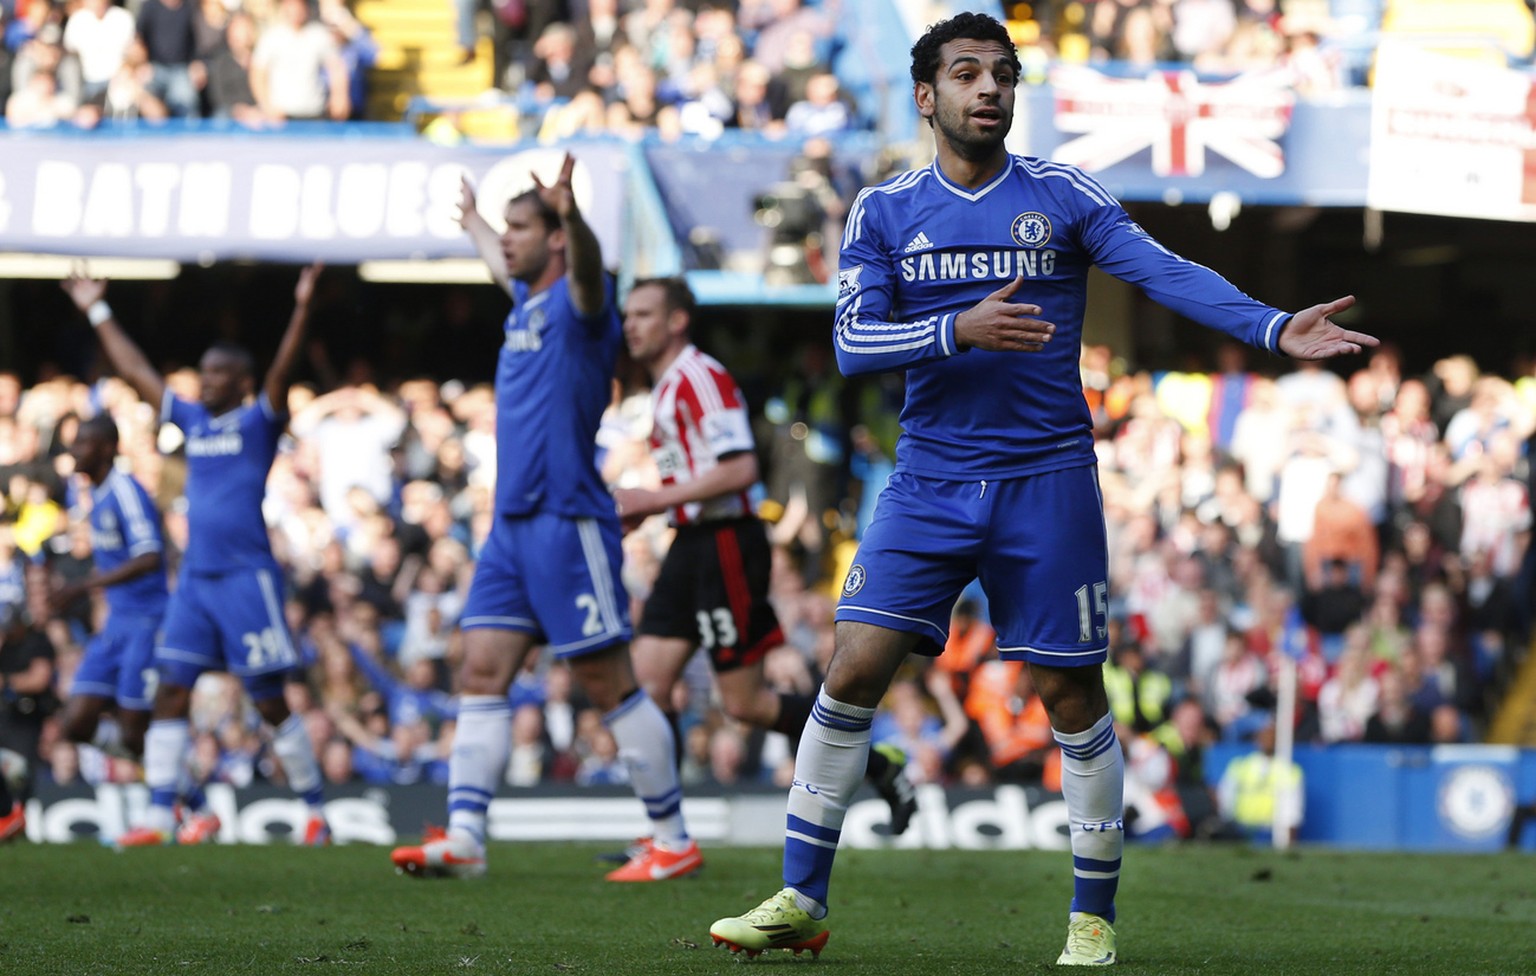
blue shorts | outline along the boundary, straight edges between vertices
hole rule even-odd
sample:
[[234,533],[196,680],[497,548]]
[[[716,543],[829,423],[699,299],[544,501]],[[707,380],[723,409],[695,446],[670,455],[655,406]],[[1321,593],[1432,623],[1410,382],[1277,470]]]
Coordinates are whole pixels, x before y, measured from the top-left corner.
[[113,699],[121,709],[147,711],[151,709],[157,678],[153,665],[155,644],[162,621],[162,617],[114,614],[110,615],[103,630],[91,639],[77,669],[70,688],[71,695],[82,695]]
[[964,587],[978,577],[988,599],[1000,657],[1059,667],[1099,665],[1107,656],[1107,552],[1105,524],[1096,468],[1091,465],[995,481],[944,481],[898,472],[882,492],[845,583],[835,618],[919,634],[918,653],[940,654],[947,638],[952,607]]
[[279,573],[265,569],[246,569],[217,574],[183,573],[168,605],[161,640],[155,651],[155,662],[165,683],[190,688],[204,671],[225,671],[240,678],[254,701],[280,696],[285,676],[299,665],[299,658],[284,617],[283,592]]
[[479,559],[460,622],[462,629],[497,628],[530,633],[556,656],[575,656],[600,650],[631,638],[628,597],[621,578],[622,558],[621,533],[617,519],[575,518],[538,512],[530,516],[498,517]]

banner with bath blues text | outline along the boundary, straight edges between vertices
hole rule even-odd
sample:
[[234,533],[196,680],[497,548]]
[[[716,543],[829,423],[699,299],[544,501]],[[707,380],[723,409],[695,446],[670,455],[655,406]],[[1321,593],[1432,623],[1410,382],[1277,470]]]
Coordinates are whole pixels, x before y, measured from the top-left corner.
[[[500,149],[440,146],[414,138],[299,138],[273,134],[256,137],[213,133],[145,134],[129,138],[13,132],[0,135],[0,251],[70,255],[109,255],[206,263],[245,259],[296,263],[320,259],[335,263],[475,256],[457,218],[461,176],[467,175],[478,185],[480,209],[495,223],[507,196],[531,187],[528,174],[535,170],[547,184],[557,174],[565,150],[543,147]],[[608,255],[616,260],[620,250],[627,150],[622,145],[595,143],[571,147],[578,164],[572,180],[578,201]]]

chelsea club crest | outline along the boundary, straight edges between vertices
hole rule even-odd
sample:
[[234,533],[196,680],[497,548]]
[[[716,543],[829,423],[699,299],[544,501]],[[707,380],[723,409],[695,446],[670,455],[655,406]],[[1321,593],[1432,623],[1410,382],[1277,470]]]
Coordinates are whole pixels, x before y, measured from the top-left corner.
[[1051,237],[1051,225],[1049,220],[1044,214],[1032,211],[1021,214],[1014,219],[1011,226],[1012,236],[1017,243],[1027,248],[1038,248],[1048,243]]
[[863,566],[859,564],[854,564],[849,571],[842,589],[842,594],[845,598],[854,596],[861,590],[866,580],[866,572]]

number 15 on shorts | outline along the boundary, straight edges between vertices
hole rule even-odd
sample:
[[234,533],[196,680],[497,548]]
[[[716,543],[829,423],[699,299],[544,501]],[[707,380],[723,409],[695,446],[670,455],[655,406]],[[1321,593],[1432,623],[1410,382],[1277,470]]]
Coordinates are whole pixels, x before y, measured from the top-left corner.
[[1085,644],[1095,639],[1102,641],[1107,637],[1107,582],[1101,581],[1090,585],[1086,584],[1078,588],[1074,594],[1076,598],[1080,631],[1079,640]]

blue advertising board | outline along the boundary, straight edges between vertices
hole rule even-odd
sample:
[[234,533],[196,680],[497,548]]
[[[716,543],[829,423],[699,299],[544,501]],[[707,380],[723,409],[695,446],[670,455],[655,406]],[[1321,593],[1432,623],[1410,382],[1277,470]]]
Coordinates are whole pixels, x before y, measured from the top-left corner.
[[[1298,840],[1358,849],[1463,851],[1494,851],[1506,848],[1520,808],[1536,806],[1536,751],[1489,745],[1402,746],[1342,745],[1297,747],[1294,755],[1304,777],[1305,809]],[[1247,746],[1222,745],[1211,749],[1204,765],[1213,786],[1230,759],[1247,751]],[[1536,819],[1531,819],[1514,839],[1520,849],[1536,851]]]

